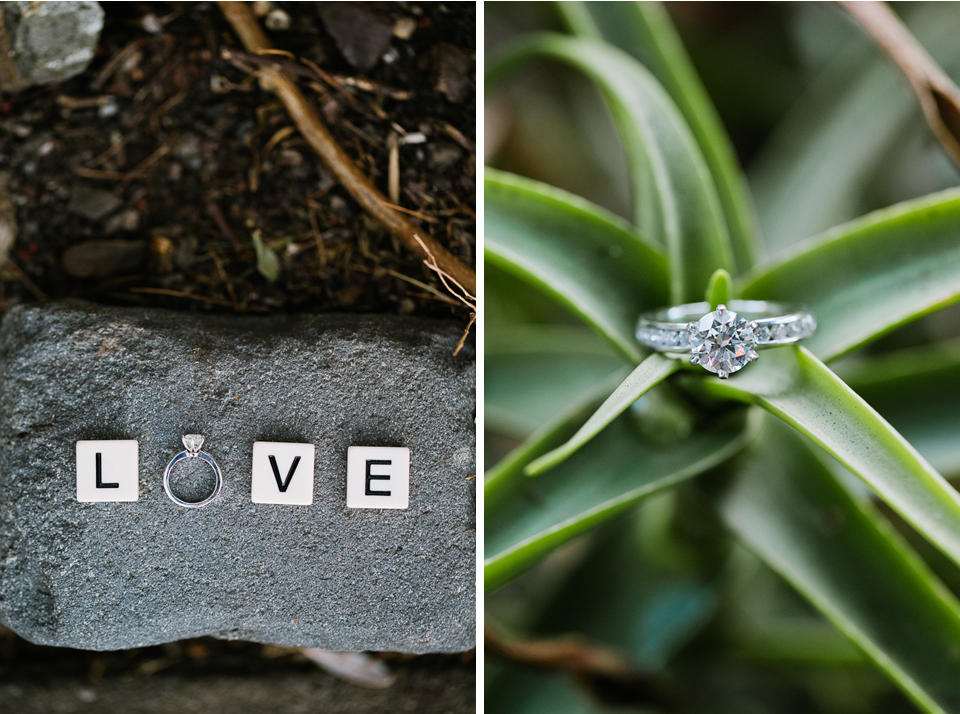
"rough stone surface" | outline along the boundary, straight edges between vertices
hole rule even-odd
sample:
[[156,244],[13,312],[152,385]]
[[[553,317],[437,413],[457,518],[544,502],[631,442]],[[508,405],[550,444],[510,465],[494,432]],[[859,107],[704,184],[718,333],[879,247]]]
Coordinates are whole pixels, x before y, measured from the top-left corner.
[[84,71],[93,58],[103,23],[104,13],[98,2],[3,2],[1,20],[4,29],[0,36],[0,90],[15,91],[32,86],[61,82]]
[[[339,650],[389,650],[418,653],[465,650],[475,645],[475,368],[471,353],[451,356],[461,332],[457,325],[390,316],[335,315],[247,318],[103,307],[72,301],[10,310],[0,328],[0,620],[34,643],[93,649],[128,648],[200,635]],[[409,510],[353,510],[345,508],[346,449],[352,445],[407,446],[411,451],[411,494]],[[90,439],[138,439],[140,447],[140,498],[134,503],[77,503],[74,442]],[[257,440],[316,444],[315,503],[311,506],[254,505],[250,499],[252,445]],[[218,500],[203,509],[182,509],[167,498],[162,485],[162,471],[189,432],[206,436],[205,450],[218,460],[226,480]]]

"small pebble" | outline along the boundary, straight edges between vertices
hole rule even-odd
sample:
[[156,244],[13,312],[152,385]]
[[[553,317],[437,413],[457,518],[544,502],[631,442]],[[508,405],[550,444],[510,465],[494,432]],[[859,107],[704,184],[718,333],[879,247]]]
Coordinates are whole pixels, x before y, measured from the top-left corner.
[[157,17],[152,12],[143,17],[141,25],[145,31],[151,34],[158,34],[162,32],[163,28]]
[[450,101],[455,103],[463,100],[471,87],[475,68],[475,62],[473,54],[466,50],[446,43],[440,43],[435,50],[436,74],[435,89],[445,95]]
[[437,141],[428,145],[427,150],[427,155],[428,165],[432,168],[441,170],[449,167],[459,161],[463,154],[463,150],[455,144],[443,141]]
[[147,253],[147,247],[144,241],[100,240],[102,241],[90,241],[71,247],[64,253],[62,263],[64,271],[76,278],[101,278],[116,275],[133,273],[140,270]]
[[140,215],[137,209],[127,209],[108,219],[104,226],[104,231],[107,235],[119,232],[133,232],[138,229],[140,221]]
[[160,235],[151,237],[150,248],[150,271],[155,274],[164,275],[172,273],[174,265],[174,256],[176,252],[176,247],[174,243],[170,238]]
[[317,4],[317,11],[320,15],[327,31],[334,39],[341,53],[348,62],[363,73],[374,67],[387,50],[393,35],[393,24],[390,20],[368,10],[365,3],[357,4],[331,2]]
[[284,31],[289,29],[290,25],[290,19],[285,11],[278,9],[274,9],[268,13],[264,22],[268,29],[276,31]]
[[417,144],[424,143],[428,140],[425,134],[417,132],[418,133],[410,133],[403,136],[398,139],[398,144]]
[[72,189],[70,202],[67,208],[70,212],[95,221],[100,220],[115,212],[123,205],[123,200],[110,191],[94,188],[85,184],[77,184]]
[[111,96],[109,96],[104,103],[98,108],[98,116],[101,118],[108,118],[116,115],[119,110],[119,106],[115,98]]
[[402,40],[409,40],[418,25],[414,19],[406,17],[401,17],[394,22],[393,29],[393,36]]

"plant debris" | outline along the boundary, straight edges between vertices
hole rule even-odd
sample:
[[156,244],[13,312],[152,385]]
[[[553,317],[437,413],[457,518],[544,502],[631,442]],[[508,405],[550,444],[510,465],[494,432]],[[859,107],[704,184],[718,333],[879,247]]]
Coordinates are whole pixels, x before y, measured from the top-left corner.
[[[17,237],[1,275],[0,311],[21,302],[74,296],[105,303],[229,312],[358,311],[458,318],[466,326],[471,313],[446,292],[436,273],[361,209],[311,150],[273,95],[258,88],[255,64],[245,61],[241,45],[214,4],[174,3],[159,10],[148,5],[105,4],[107,14],[97,56],[87,72],[59,86],[39,88],[0,99],[0,165],[16,215]],[[300,87],[345,152],[382,193],[387,193],[391,134],[397,137],[398,209],[467,266],[475,262],[476,156],[466,148],[458,158],[443,147],[452,139],[462,148],[474,143],[475,99],[471,92],[456,103],[435,89],[437,47],[443,43],[474,52],[474,5],[406,4],[390,10],[391,29],[404,17],[417,25],[407,40],[392,33],[387,60],[362,75],[343,58],[312,4],[270,3],[290,15],[290,28],[271,38],[284,54],[256,57],[302,68]],[[149,245],[145,261],[111,274],[80,277],[68,271],[67,249],[106,239],[108,234]],[[274,283],[259,272],[254,230],[281,264]]]

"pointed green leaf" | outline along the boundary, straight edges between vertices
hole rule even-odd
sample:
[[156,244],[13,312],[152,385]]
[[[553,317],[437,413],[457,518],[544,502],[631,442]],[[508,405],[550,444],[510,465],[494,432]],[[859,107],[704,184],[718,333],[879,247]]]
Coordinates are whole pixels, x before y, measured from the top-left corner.
[[[583,327],[526,325],[507,332],[494,332],[492,340],[487,340],[484,388],[485,426],[500,432],[525,437],[551,420],[570,405],[576,402],[614,374],[623,371],[625,361],[591,333]],[[509,345],[503,341],[509,338],[513,339]]]
[[898,327],[960,299],[960,189],[951,189],[930,196],[892,206],[838,227],[804,244],[798,252],[745,278],[741,293],[743,298],[779,300],[807,306],[818,320],[817,331],[804,344],[822,360],[832,360]]
[[570,29],[578,35],[602,39],[620,48],[638,60],[653,74],[675,102],[696,139],[713,178],[724,213],[738,272],[742,273],[752,267],[756,255],[757,227],[746,184],[732,145],[716,111],[685,50],[664,6],[657,2],[556,2],[558,10]]
[[646,392],[677,370],[680,362],[655,353],[647,357],[623,382],[603,404],[569,440],[561,446],[538,458],[527,466],[526,471],[529,475],[536,475],[552,468],[566,459],[593,438]]
[[596,330],[632,361],[639,363],[643,356],[634,336],[635,321],[642,310],[662,303],[665,298],[665,262],[662,256],[615,217],[583,200],[544,184],[490,169],[485,169],[485,254],[487,260],[556,299]]
[[645,497],[712,468],[740,451],[752,436],[739,413],[705,431],[695,433],[685,441],[670,448],[655,447],[638,436],[628,415],[616,420],[595,439],[544,478],[531,480],[517,474],[513,479],[522,479],[515,497],[485,512],[486,551],[489,555],[484,566],[485,592],[495,590],[539,561],[558,546],[620,513]]
[[765,427],[762,441],[724,469],[732,476],[707,485],[723,518],[744,543],[787,580],[846,635],[924,711],[939,714],[960,712],[960,606],[925,566],[867,504],[859,504],[850,497],[811,450],[789,430],[770,421]]
[[626,374],[619,372],[603,381],[598,381],[591,390],[558,411],[557,415],[539,428],[486,472],[484,478],[484,507],[493,513],[500,508],[504,499],[515,496],[523,481],[519,478],[525,466],[537,457],[562,444],[573,435],[586,420],[622,381]]
[[722,269],[718,269],[711,277],[706,290],[705,296],[706,302],[710,303],[710,309],[714,310],[721,304],[729,303],[734,294],[733,289],[733,282],[729,273]]
[[670,301],[674,303],[698,301],[713,271],[720,268],[732,269],[732,253],[723,213],[710,172],[690,131],[673,102],[649,71],[621,50],[594,40],[544,33],[523,37],[507,47],[489,63],[486,78],[488,88],[506,74],[535,59],[550,59],[564,63],[583,72],[599,87],[609,106],[619,130],[631,171],[635,201],[636,223],[642,233],[662,242],[666,247],[671,269]]
[[941,473],[949,477],[960,475],[960,362],[960,341],[917,348],[901,350],[861,362],[840,373],[845,382],[875,409]]
[[483,323],[486,328],[514,325],[538,325],[567,324],[583,327],[581,320],[550,296],[510,273],[500,269],[494,263],[488,262],[484,265],[483,284]]
[[758,361],[728,380],[704,379],[700,382],[703,389],[715,395],[757,403],[810,438],[857,475],[919,532],[936,545],[955,562],[960,564],[960,496],[909,443],[863,400],[817,359],[803,348],[784,347],[764,352]]

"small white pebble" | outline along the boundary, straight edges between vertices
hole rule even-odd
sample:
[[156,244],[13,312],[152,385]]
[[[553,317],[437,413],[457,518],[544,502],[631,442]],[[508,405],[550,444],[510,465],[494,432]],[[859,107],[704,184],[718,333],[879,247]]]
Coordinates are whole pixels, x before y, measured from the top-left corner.
[[158,34],[162,32],[163,28],[156,16],[153,13],[149,13],[142,18],[142,26],[144,30],[151,34]]
[[403,40],[409,40],[416,29],[417,25],[416,21],[412,18],[406,17],[401,17],[396,20],[393,27],[393,35],[397,38]]
[[268,13],[265,19],[265,24],[268,29],[276,31],[283,31],[289,29],[290,25],[290,19],[286,12],[280,9],[274,9]]
[[116,99],[111,96],[98,108],[98,116],[102,118],[108,118],[116,115],[119,111],[119,107]]

